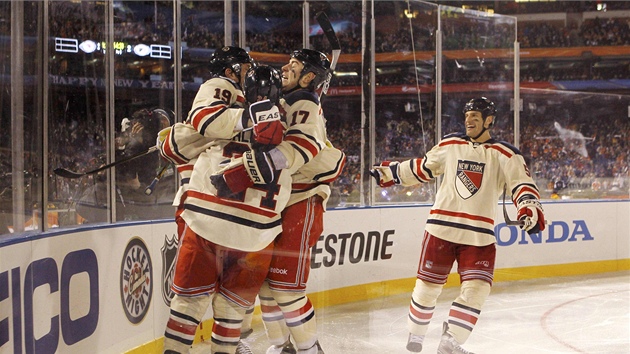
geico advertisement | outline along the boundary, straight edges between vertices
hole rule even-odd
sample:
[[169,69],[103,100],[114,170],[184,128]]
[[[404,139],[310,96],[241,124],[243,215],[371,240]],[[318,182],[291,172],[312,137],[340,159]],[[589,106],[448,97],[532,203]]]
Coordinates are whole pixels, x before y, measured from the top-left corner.
[[[157,222],[131,226],[98,228],[64,234],[52,234],[46,237],[0,247],[0,353],[120,353],[163,336],[171,294],[169,287],[177,246],[175,222]],[[309,293],[375,282],[415,277],[423,232],[430,206],[402,207],[331,210],[325,213],[325,230],[311,250],[311,276],[308,287]],[[497,238],[497,269],[630,258],[628,214],[630,202],[623,201],[592,203],[544,203],[548,223],[546,229],[538,234],[530,235],[513,226],[505,225],[500,207],[495,230]],[[515,218],[516,210],[512,207],[510,212]]]
[[53,236],[0,248],[0,353],[121,353],[143,343],[153,340],[162,330],[154,329],[166,323],[171,295],[161,285],[168,280],[162,266],[174,258],[173,243],[175,228],[173,222],[173,227],[162,225],[148,225],[129,227],[97,229],[89,231]]

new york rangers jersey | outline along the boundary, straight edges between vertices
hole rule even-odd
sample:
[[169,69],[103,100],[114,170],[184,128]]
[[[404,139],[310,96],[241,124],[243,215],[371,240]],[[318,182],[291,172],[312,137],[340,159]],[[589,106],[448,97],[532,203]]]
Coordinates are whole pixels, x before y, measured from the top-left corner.
[[225,77],[216,77],[206,81],[200,87],[188,116],[186,122],[174,124],[164,142],[160,147],[160,155],[176,166],[180,177],[180,185],[173,202],[173,206],[179,206],[183,195],[187,189],[195,162],[201,153],[210,147],[215,139],[230,139],[237,133],[243,130],[243,110],[245,99],[242,92],[235,82]]
[[215,140],[214,144],[200,155],[195,164],[190,180],[189,188],[184,197],[184,210],[182,217],[190,228],[199,235],[215,243],[227,247],[247,251],[257,251],[267,246],[282,231],[280,214],[286,205],[290,194],[291,177],[287,171],[279,171],[273,183],[254,185],[240,193],[229,195],[220,195],[212,184],[210,176],[214,174],[233,158],[238,158],[246,151],[252,149],[249,141],[235,140]]
[[232,81],[226,78],[213,78],[202,85],[194,101],[186,123],[174,126],[162,147],[163,154],[177,164],[183,181],[184,177],[189,176],[189,183],[181,187],[175,202],[180,202],[184,209],[181,215],[187,226],[200,236],[222,246],[248,251],[257,251],[267,246],[281,231],[280,213],[289,199],[291,178],[288,173],[280,173],[274,183],[266,185],[256,185],[239,194],[228,196],[219,196],[210,179],[210,175],[221,169],[224,164],[251,149],[251,131],[243,131],[247,124],[247,115],[243,115],[244,96],[239,87]]
[[443,174],[437,197],[427,220],[426,231],[439,238],[456,243],[479,246],[495,243],[494,222],[499,197],[506,185],[515,201],[528,194],[536,200],[540,199],[539,191],[519,150],[510,144],[492,139],[482,143],[473,142],[464,134],[452,134],[447,136],[429,151],[424,158],[418,158],[401,162],[398,170],[402,185],[412,185],[429,181]]
[[346,159],[345,154],[340,150],[334,147],[327,137],[325,123],[319,99],[316,93],[308,90],[299,90],[286,94],[281,100],[280,104],[288,127],[283,142],[275,148],[283,155],[281,167],[287,169],[293,175],[293,181],[291,195],[288,206],[314,195],[321,195],[324,199],[324,206],[330,194],[330,188],[329,184],[337,178],[343,169]]

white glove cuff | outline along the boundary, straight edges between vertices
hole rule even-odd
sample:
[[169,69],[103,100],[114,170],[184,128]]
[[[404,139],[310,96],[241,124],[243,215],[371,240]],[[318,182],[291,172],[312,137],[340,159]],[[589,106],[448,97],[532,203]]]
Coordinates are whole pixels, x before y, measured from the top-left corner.
[[520,201],[517,206],[518,209],[525,208],[531,208],[543,210],[541,203],[538,200],[534,199],[527,199]]
[[268,152],[269,156],[270,156],[273,163],[273,164],[277,170],[285,169],[289,167],[288,161],[281,151],[276,148],[274,148]]
[[[249,117],[246,112],[244,108],[242,113],[241,111],[241,114],[240,119],[237,119],[237,122],[234,128],[234,131],[237,132],[243,131],[245,128],[244,126],[247,121],[249,121]],[[246,117],[243,116],[245,115]]]

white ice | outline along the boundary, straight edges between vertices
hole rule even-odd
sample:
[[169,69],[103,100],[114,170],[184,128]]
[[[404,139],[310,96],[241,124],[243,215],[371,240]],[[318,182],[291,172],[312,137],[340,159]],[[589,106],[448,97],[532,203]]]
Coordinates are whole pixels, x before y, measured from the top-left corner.
[[[573,277],[559,277],[513,282],[495,283],[475,329],[463,347],[477,354],[549,354],[553,353],[630,354],[630,271]],[[320,342],[326,354],[396,354],[408,353],[405,348],[408,333],[406,325],[408,306],[412,289],[406,294],[317,309]],[[445,288],[438,301],[435,313],[425,340],[423,353],[436,353],[443,322],[446,318],[450,304],[458,293],[458,288]],[[264,354],[268,345],[259,314],[256,314],[253,323],[254,333],[246,339],[254,354]],[[192,354],[210,353],[209,344],[201,343],[194,346]]]

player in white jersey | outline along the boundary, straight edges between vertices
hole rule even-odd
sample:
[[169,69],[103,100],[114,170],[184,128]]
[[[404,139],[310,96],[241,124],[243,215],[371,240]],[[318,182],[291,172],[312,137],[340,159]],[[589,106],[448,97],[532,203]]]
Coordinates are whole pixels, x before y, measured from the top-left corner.
[[[249,348],[239,340],[239,330],[245,309],[253,304],[260,285],[264,281],[271,257],[272,242],[280,227],[280,212],[288,199],[288,187],[282,189],[276,183],[290,184],[290,176],[277,173],[272,183],[247,189],[238,194],[220,196],[210,182],[210,175],[219,170],[225,161],[239,160],[251,146],[251,132],[247,131],[250,114],[258,112],[255,104],[250,105],[249,110],[242,108],[245,100],[241,87],[247,71],[254,63],[248,53],[239,47],[225,47],[216,51],[211,60],[211,68],[215,76],[201,86],[194,101],[186,123],[176,125],[169,131],[164,133],[161,149],[163,155],[177,164],[184,183],[175,201],[178,205],[178,228],[181,232],[172,289],[176,294],[171,303],[170,315],[165,334],[164,353],[188,353],[198,325],[212,300],[214,319],[211,342],[211,353],[249,353]],[[186,188],[185,180],[190,164],[195,163]]]
[[[284,95],[281,104],[288,128],[283,141],[270,151],[253,151],[265,157],[277,170],[290,171],[292,178],[292,192],[286,208],[282,213],[282,232],[275,240],[274,254],[267,279],[261,288],[259,296],[267,335],[272,345],[268,350],[267,354],[286,353],[297,353],[290,338],[292,338],[299,354],[312,354],[323,353],[317,337],[315,312],[311,302],[306,295],[306,286],[310,270],[310,250],[323,231],[323,216],[326,201],[330,193],[330,183],[338,177],[345,163],[345,155],[328,141],[322,109],[316,90],[321,87],[330,69],[330,61],[322,52],[302,48],[292,53],[288,64],[282,67],[282,90]],[[252,179],[241,183],[246,186],[257,182]]]
[[452,304],[447,321],[443,325],[443,334],[437,352],[441,354],[459,354],[470,353],[461,346],[469,337],[480,315],[482,306],[490,293],[493,278],[496,250],[495,246],[494,221],[498,198],[506,185],[518,210],[518,218],[523,221],[521,228],[531,234],[544,230],[545,222],[538,189],[519,150],[509,144],[492,139],[490,133],[496,117],[495,104],[484,97],[471,99],[464,107],[465,123],[465,134],[455,134],[447,135],[423,157],[400,162],[383,162],[372,169],[371,173],[382,187],[397,185],[409,186],[428,182],[442,174],[443,178],[426,224],[416,282],[412,295],[408,320],[409,336],[406,350],[420,352],[436,303],[453,265],[457,261],[461,284],[460,294]]

